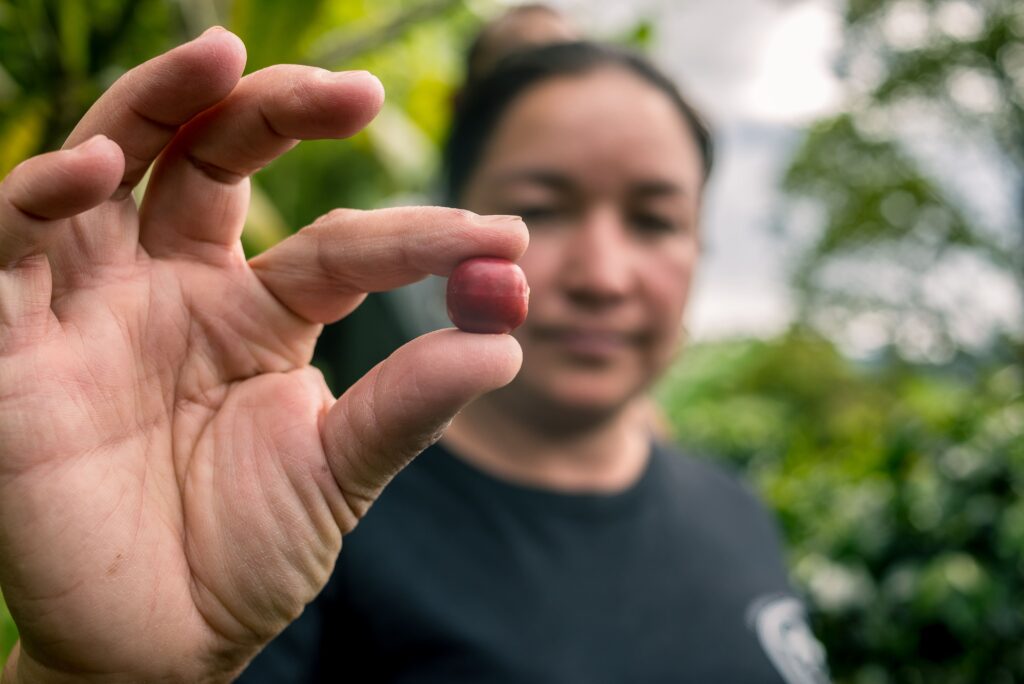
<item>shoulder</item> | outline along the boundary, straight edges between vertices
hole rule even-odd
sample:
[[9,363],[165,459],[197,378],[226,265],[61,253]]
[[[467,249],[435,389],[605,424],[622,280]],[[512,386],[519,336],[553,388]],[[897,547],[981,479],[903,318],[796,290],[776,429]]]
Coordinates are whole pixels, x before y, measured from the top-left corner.
[[652,479],[656,480],[653,487],[662,501],[661,508],[671,512],[673,518],[682,521],[689,530],[695,523],[708,534],[721,538],[725,544],[732,544],[746,549],[770,565],[783,567],[782,537],[775,516],[741,475],[727,466],[709,457],[685,453],[675,447],[660,443],[653,446],[651,469]]
[[736,506],[752,515],[771,517],[765,506],[746,480],[737,472],[729,466],[704,455],[696,455],[682,451],[677,447],[660,441],[652,444],[652,468],[656,469],[660,478],[679,495],[685,494],[703,500]]

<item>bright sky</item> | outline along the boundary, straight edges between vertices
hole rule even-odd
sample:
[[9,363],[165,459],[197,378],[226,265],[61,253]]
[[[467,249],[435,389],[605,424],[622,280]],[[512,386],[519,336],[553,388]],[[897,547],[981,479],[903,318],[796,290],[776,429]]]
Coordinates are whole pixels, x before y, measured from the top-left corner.
[[764,120],[775,120],[787,123],[802,123],[838,106],[841,93],[839,85],[829,65],[839,46],[840,34],[840,17],[822,4],[804,2],[790,6],[776,15],[773,22],[766,27],[766,34],[750,78],[743,81],[741,107],[749,117]]
[[704,0],[621,0],[598,3],[588,0],[550,0],[551,4],[562,9],[592,36],[613,36],[643,18],[653,20],[655,39],[653,54],[660,64],[679,78],[717,120],[739,118],[800,124],[835,106],[839,95],[838,83],[829,66],[841,43],[841,18],[836,3],[829,0],[730,0],[721,3]]

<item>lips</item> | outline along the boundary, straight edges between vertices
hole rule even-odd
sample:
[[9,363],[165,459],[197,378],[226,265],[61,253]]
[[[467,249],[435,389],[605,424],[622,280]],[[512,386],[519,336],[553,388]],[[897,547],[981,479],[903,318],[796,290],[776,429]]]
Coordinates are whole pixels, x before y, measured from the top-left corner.
[[542,326],[535,326],[530,332],[532,337],[543,343],[554,345],[562,352],[572,356],[596,360],[609,360],[620,354],[632,350],[641,344],[646,336],[638,332],[587,326]]

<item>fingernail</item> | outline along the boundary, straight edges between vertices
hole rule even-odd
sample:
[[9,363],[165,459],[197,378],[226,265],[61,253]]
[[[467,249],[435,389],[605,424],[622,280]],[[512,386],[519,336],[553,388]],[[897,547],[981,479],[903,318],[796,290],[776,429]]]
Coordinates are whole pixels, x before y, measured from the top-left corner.
[[226,32],[225,28],[219,25],[214,25],[202,33],[200,37],[204,37],[211,33]]
[[97,134],[78,145],[75,149],[79,151],[90,151],[100,145],[105,141],[110,140],[105,135]]
[[520,224],[524,221],[520,216],[514,215],[478,215],[475,222],[480,225],[495,226],[505,225]]
[[377,78],[369,72],[364,70],[344,71],[334,72],[327,70],[321,71],[321,78],[326,81],[334,83],[360,79],[368,77]]

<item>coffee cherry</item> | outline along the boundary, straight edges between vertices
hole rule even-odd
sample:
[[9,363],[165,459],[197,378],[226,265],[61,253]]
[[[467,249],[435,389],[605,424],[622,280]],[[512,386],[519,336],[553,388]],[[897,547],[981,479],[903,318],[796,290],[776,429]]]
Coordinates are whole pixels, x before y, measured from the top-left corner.
[[528,308],[529,288],[524,274],[520,267],[509,260],[492,257],[474,257],[461,262],[449,276],[447,288],[447,309],[449,318],[459,328],[468,332],[498,334],[507,333],[520,325],[525,320]]

